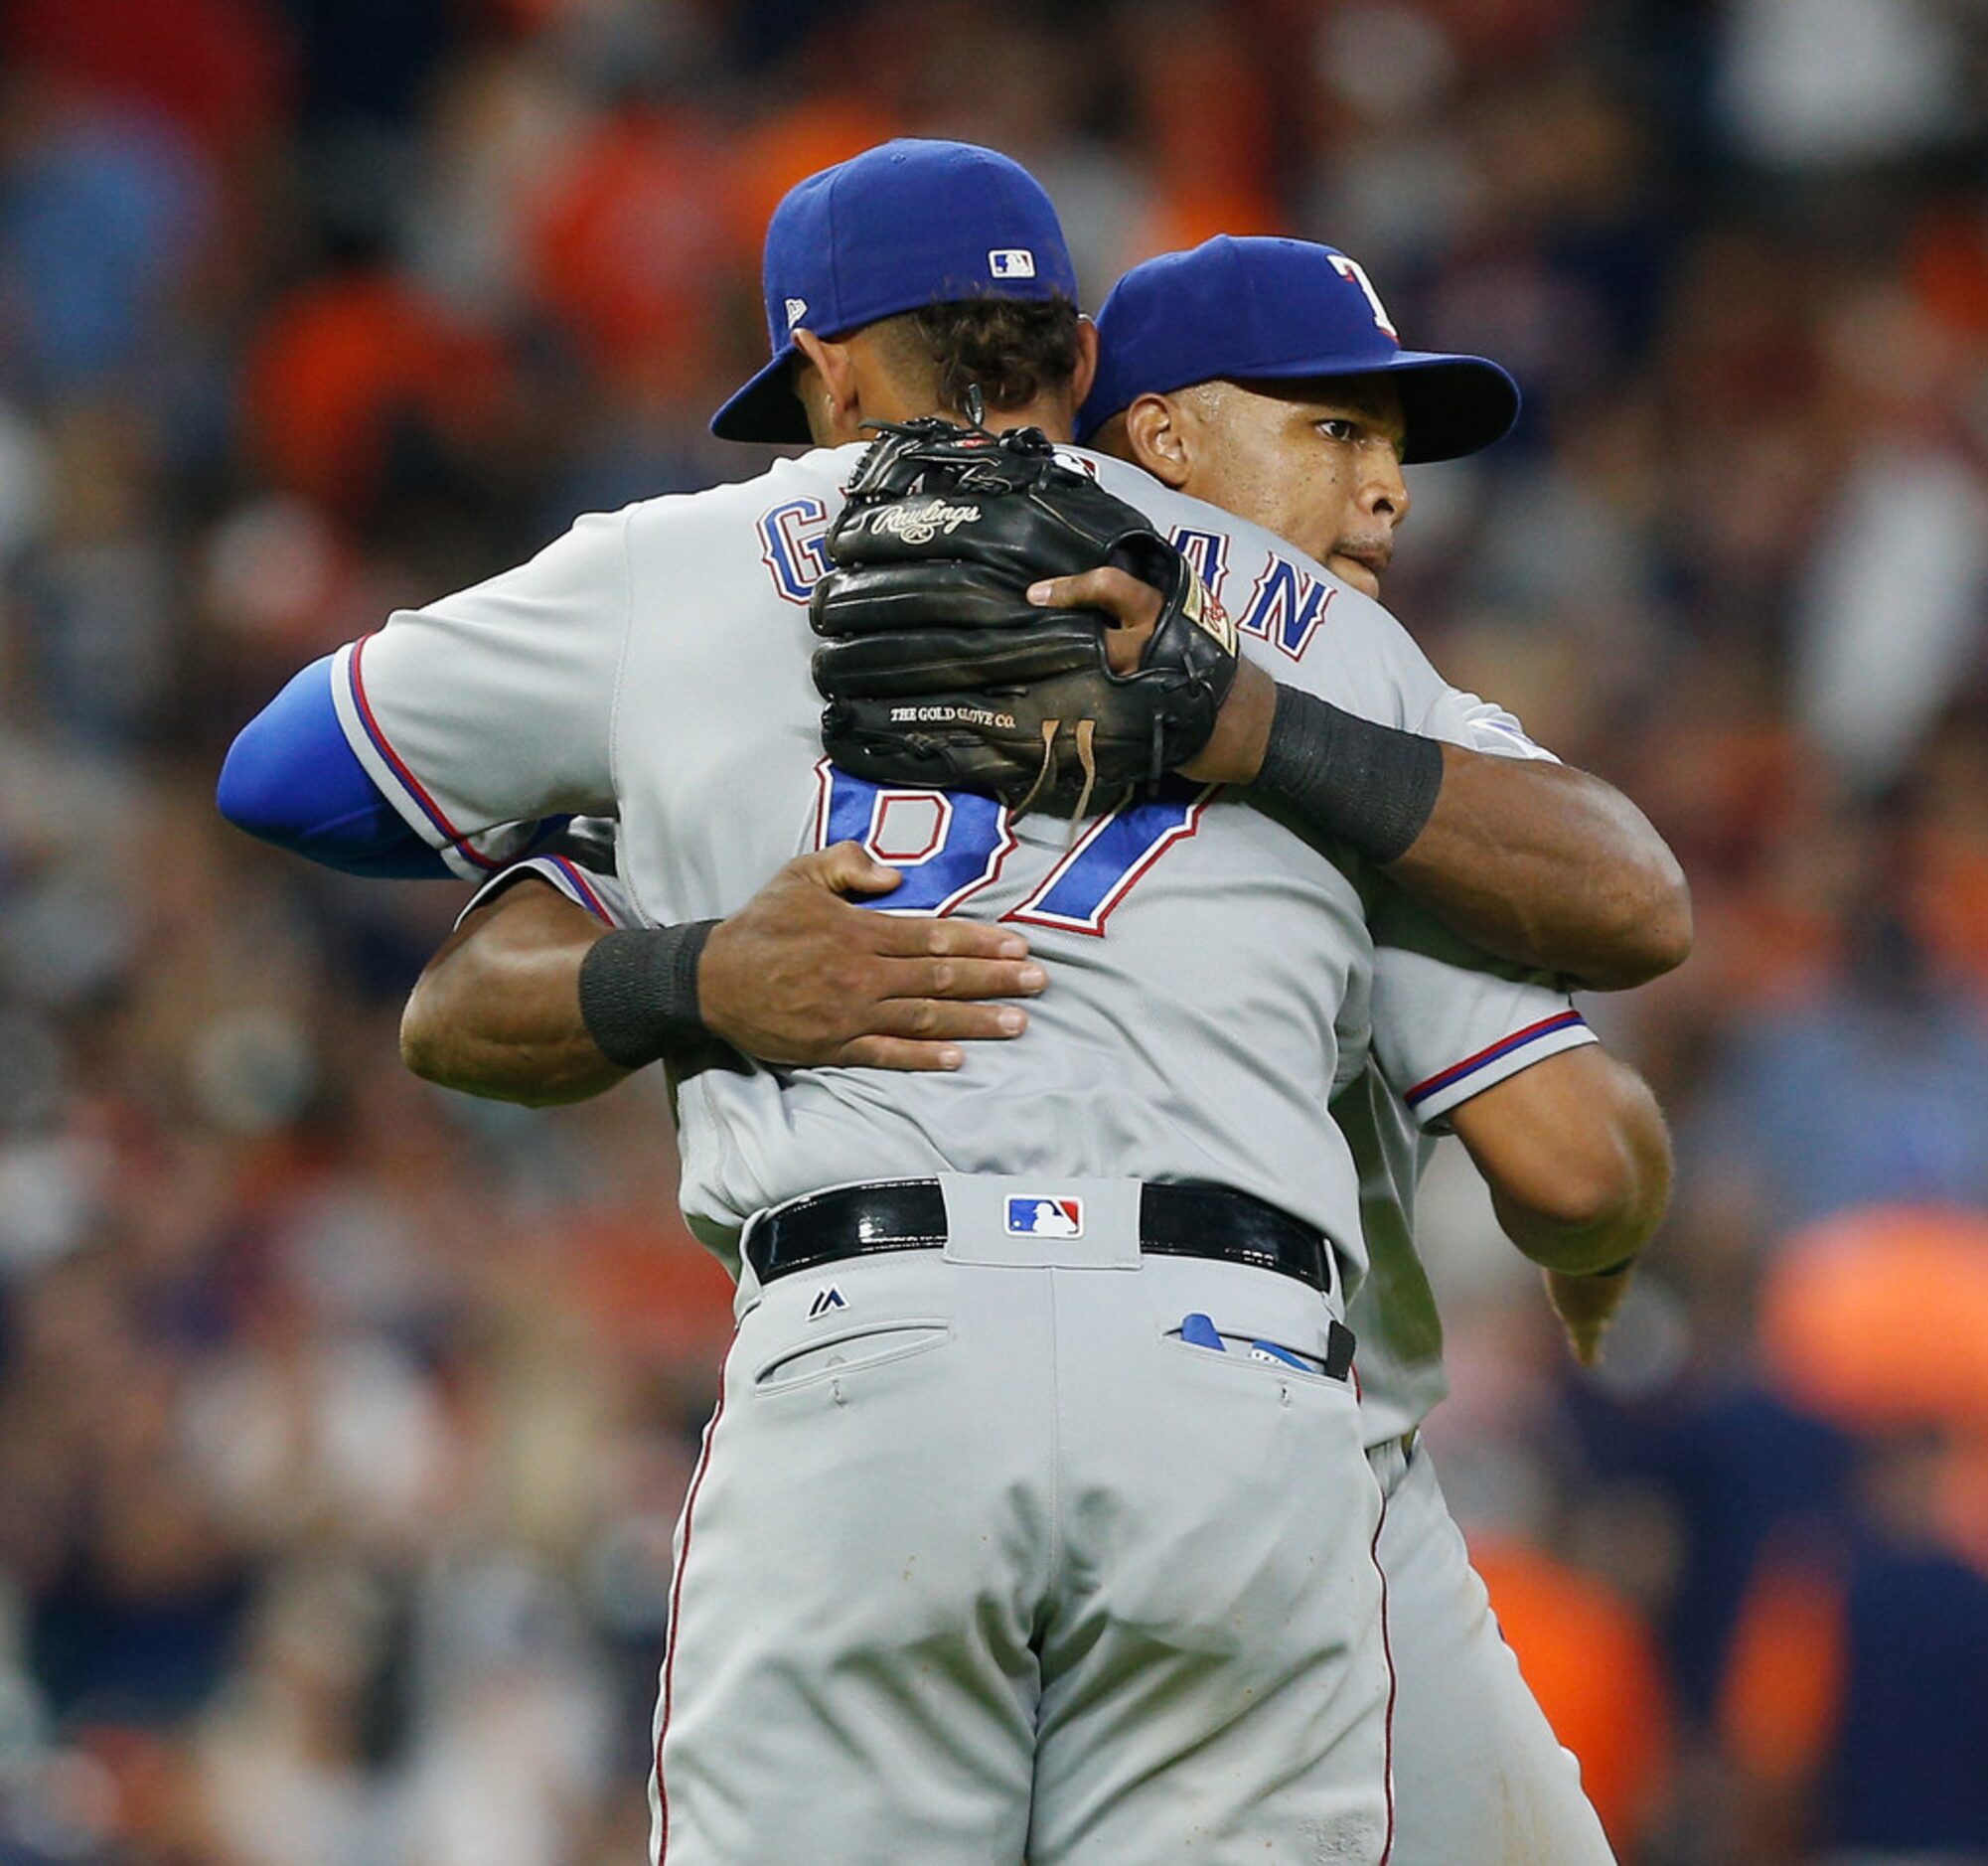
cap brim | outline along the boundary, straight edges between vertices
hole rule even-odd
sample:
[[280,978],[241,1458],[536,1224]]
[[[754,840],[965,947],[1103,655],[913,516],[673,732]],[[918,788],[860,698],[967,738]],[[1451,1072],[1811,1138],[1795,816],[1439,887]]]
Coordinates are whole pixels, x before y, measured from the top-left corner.
[[1422,464],[1458,458],[1478,451],[1501,439],[1516,423],[1522,400],[1516,382],[1504,369],[1486,359],[1402,351],[1382,367],[1381,373],[1398,375],[1406,427],[1404,464]]
[[713,436],[735,441],[808,446],[812,441],[804,407],[794,389],[790,364],[794,349],[789,344],[719,407],[708,424]]
[[[1298,383],[1353,376],[1397,375],[1406,426],[1404,464],[1423,464],[1462,457],[1493,444],[1511,429],[1521,408],[1521,394],[1508,372],[1486,359],[1435,353],[1397,352],[1383,359],[1301,358],[1245,371],[1221,370],[1215,374],[1230,381]],[[1096,395],[1086,404],[1078,423],[1079,439],[1086,443],[1139,392],[1165,392],[1188,384],[1144,384],[1116,407],[1104,408]]]

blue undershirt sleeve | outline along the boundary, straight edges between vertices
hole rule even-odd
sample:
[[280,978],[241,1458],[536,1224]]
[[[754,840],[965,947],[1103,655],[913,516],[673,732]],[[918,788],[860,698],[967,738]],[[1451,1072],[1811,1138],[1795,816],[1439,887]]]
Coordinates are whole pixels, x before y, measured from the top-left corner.
[[303,669],[235,738],[224,763],[217,789],[218,807],[229,821],[249,834],[319,863],[351,873],[382,878],[450,878],[451,870],[379,790],[348,743],[335,708],[331,683],[333,657],[328,656]]

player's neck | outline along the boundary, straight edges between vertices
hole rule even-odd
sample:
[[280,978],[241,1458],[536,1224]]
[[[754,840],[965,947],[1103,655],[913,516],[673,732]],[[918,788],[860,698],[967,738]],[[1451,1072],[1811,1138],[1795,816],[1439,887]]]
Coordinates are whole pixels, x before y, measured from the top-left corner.
[[[969,423],[959,410],[907,404],[874,416],[861,409],[832,412],[810,408],[810,423],[816,446],[834,446],[875,438],[877,422],[936,416],[963,426]],[[1068,444],[1074,439],[1074,422],[1067,398],[1044,396],[1013,408],[990,410],[985,421],[990,430],[998,433],[1026,427],[1038,427],[1058,444]]]
[[[1000,433],[1026,427],[1040,428],[1055,442],[1066,444],[1074,439],[1074,424],[1067,400],[1051,396],[1045,396],[1013,409],[989,410],[985,423],[993,432]],[[960,418],[949,411],[946,418]]]
[[[987,408],[983,422],[992,432],[1000,433],[1028,427],[1041,428],[1052,441],[1068,444],[1074,437],[1074,409],[1068,394],[1045,393],[1014,407]],[[933,405],[921,395],[901,399],[896,410],[884,418],[901,419],[935,416],[965,427],[970,424],[968,415],[958,408]]]

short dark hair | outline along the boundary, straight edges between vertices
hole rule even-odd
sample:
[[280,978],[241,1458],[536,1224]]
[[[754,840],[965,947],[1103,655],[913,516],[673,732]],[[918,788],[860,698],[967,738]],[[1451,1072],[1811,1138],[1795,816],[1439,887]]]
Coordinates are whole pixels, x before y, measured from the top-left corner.
[[929,385],[938,407],[963,412],[968,389],[977,384],[990,411],[1019,408],[1069,384],[1078,366],[1078,311],[1073,301],[1059,294],[1042,301],[989,296],[932,305],[883,320],[875,328],[903,368],[929,373]]

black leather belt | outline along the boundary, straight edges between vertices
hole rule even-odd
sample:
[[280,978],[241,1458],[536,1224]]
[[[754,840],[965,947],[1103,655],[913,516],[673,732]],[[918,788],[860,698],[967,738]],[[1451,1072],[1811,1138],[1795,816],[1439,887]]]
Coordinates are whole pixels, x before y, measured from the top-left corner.
[[[756,1219],[746,1234],[743,1251],[763,1284],[816,1267],[870,1253],[942,1247],[949,1237],[943,1191],[935,1179],[873,1182],[834,1189],[799,1199]],[[1219,1186],[1147,1182],[1141,1195],[1140,1244],[1145,1252],[1238,1263],[1297,1278],[1323,1294],[1333,1289],[1332,1252],[1322,1234],[1262,1200]]]

